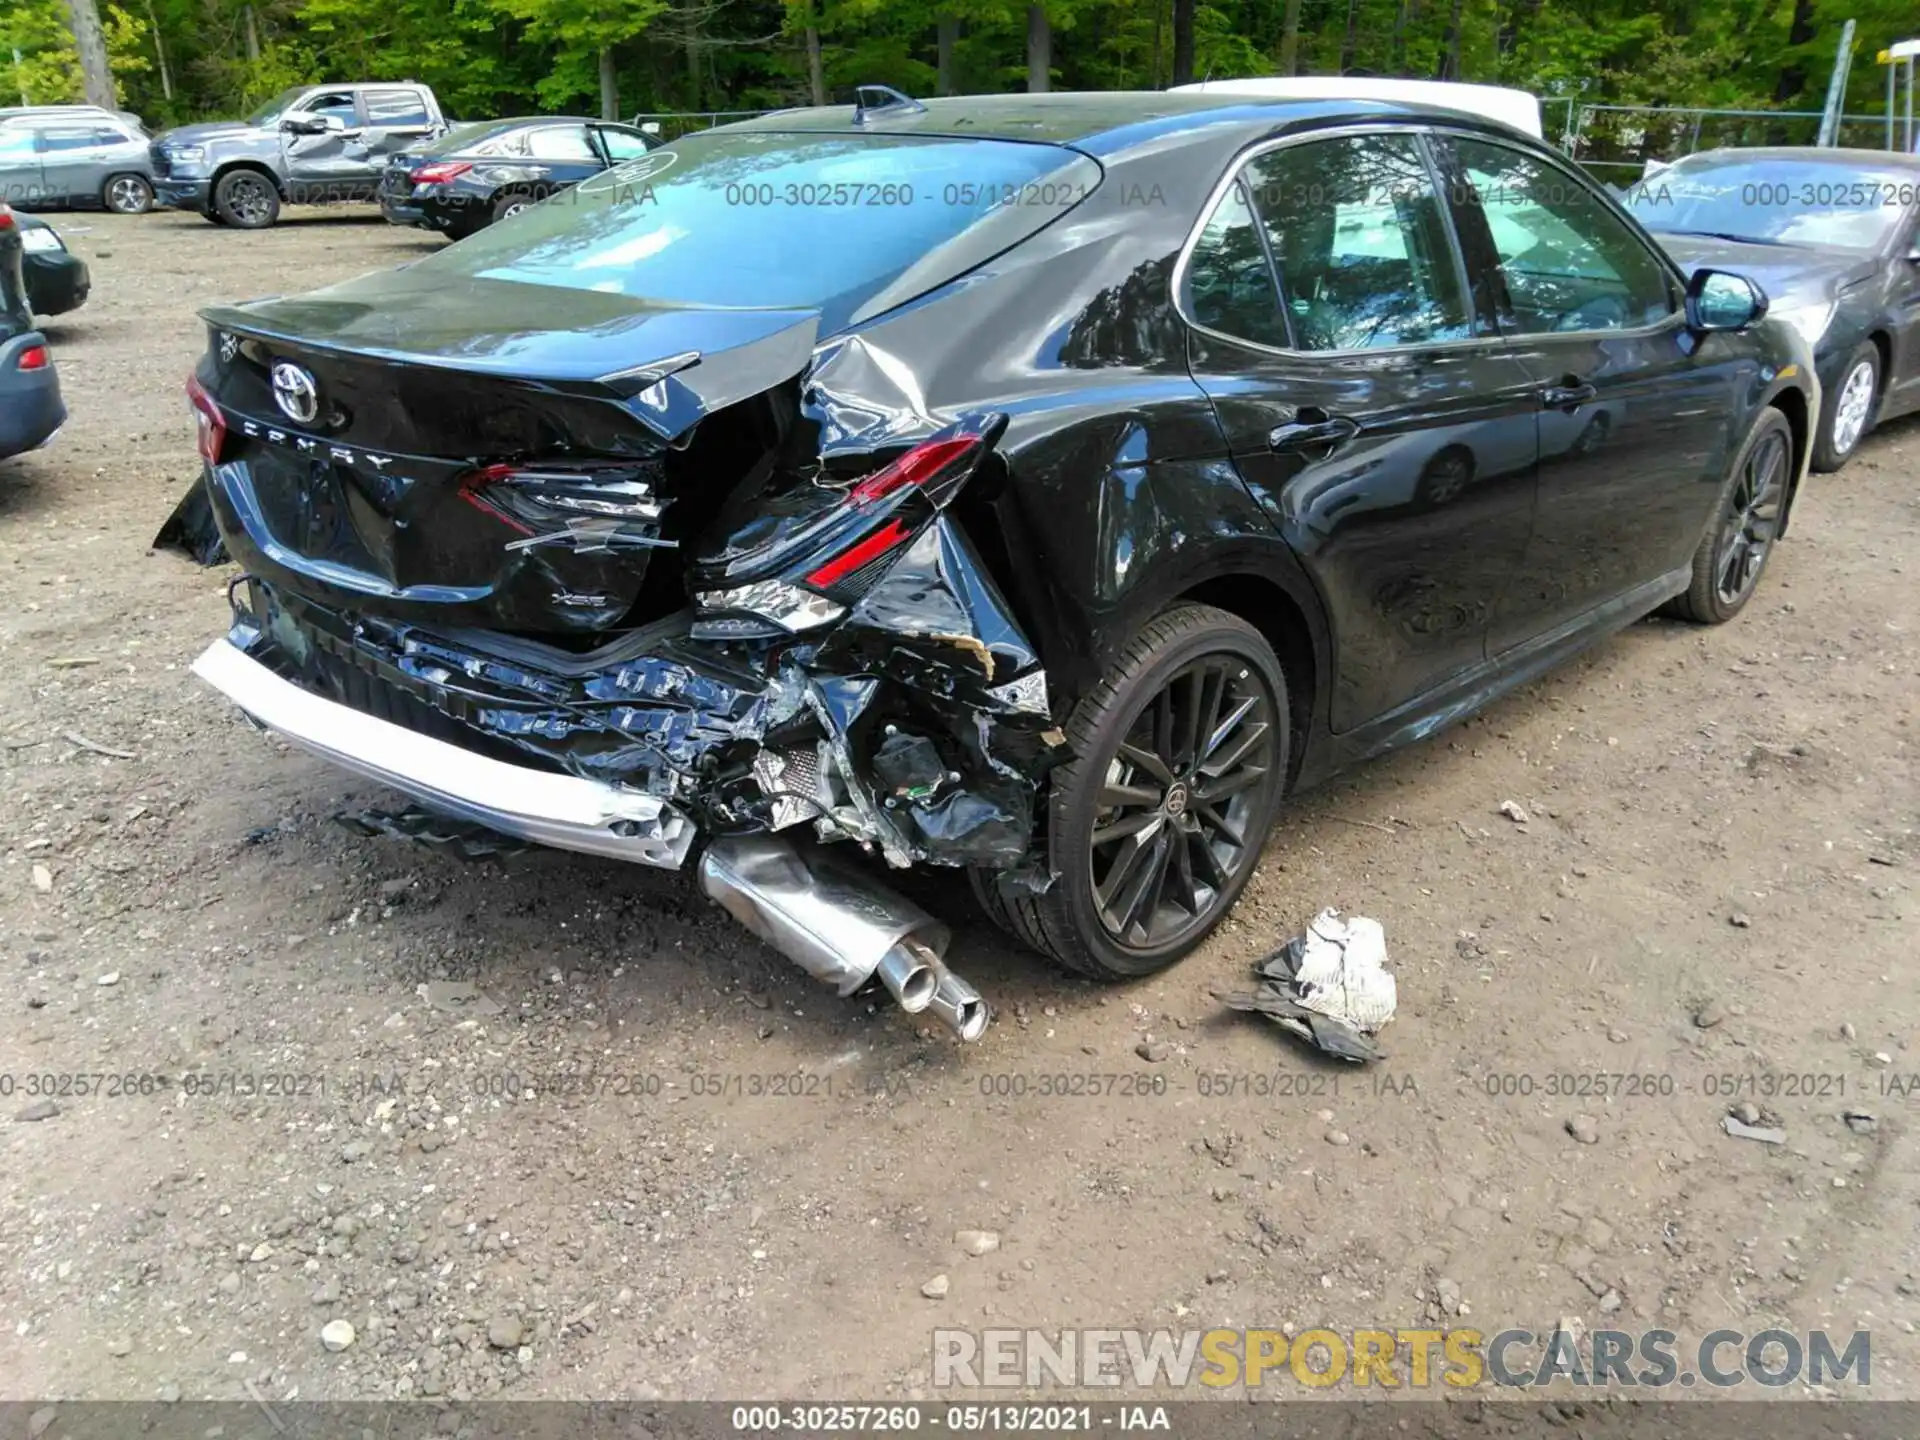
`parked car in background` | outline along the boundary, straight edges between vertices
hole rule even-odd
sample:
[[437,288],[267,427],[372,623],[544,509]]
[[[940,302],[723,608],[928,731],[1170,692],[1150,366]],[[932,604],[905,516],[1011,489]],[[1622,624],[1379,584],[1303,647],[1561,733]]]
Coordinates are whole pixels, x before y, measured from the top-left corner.
[[0,123],[0,197],[18,207],[102,207],[119,214],[144,214],[153,204],[152,164],[145,132],[100,112],[92,114],[26,115]]
[[[788,112],[681,138],[651,159],[672,169],[640,205],[618,169],[435,255],[306,295],[216,306],[189,391],[206,464],[179,517],[208,512],[241,572],[231,629],[194,668],[269,728],[440,813],[534,841],[671,868],[697,861],[706,892],[843,994],[877,974],[906,1006],[940,1005],[888,968],[917,926],[871,876],[816,883],[821,851],[780,831],[851,843],[896,864],[965,867],[994,919],[1071,968],[1109,980],[1156,972],[1191,951],[1233,907],[1289,791],[1428,735],[1654,609],[1719,624],[1747,605],[1789,516],[1817,397],[1807,348],[1742,277],[1702,271],[1690,281],[1572,162],[1507,125],[1397,103],[1253,101],[1204,93],[987,96]],[[1420,475],[1454,444],[1477,462],[1421,489]],[[1570,264],[1526,263],[1541,236]]]
[[131,112],[111,110],[88,104],[59,104],[0,107],[0,125],[23,118],[46,117],[57,118],[78,117],[104,117],[125,125],[143,135],[148,133],[144,120]]
[[23,278],[20,219],[5,205],[0,203],[0,460],[43,445],[66,419],[56,370],[45,338],[34,329]]
[[1211,80],[1173,87],[1173,93],[1195,92],[1244,98],[1358,100],[1399,102],[1446,108],[1508,124],[1539,139],[1544,134],[1539,101],[1532,93],[1515,88],[1459,82],[1352,76],[1294,76]]
[[23,248],[22,265],[26,297],[31,311],[36,317],[49,317],[68,313],[84,304],[90,294],[90,272],[85,262],[68,250],[53,226],[36,217],[16,213],[15,218]]
[[405,82],[296,86],[264,104],[244,121],[199,124],[168,130],[150,143],[156,191],[162,204],[197,211],[210,220],[247,230],[274,225],[282,207],[374,199],[389,158],[444,133],[448,126],[434,92],[426,85]]
[[626,125],[574,117],[529,117],[461,126],[422,150],[395,155],[387,166],[379,193],[383,212],[392,223],[435,229],[458,240],[615,165],[642,157],[661,143],[658,138]]
[[1650,173],[1628,190],[1623,202],[1685,268],[1734,270],[1756,279],[1770,298],[1769,314],[1794,326],[1812,346],[1825,397],[1814,456],[1815,470],[1838,471],[1878,422],[1920,407],[1920,158],[1893,152],[1801,147],[1714,150],[1691,155]]

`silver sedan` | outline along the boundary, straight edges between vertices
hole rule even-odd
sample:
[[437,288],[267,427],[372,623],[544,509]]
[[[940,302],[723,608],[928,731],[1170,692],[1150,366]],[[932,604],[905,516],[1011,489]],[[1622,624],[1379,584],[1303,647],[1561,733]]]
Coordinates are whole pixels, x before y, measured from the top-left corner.
[[68,115],[57,117],[28,115],[0,121],[0,200],[26,210],[43,206],[100,206],[121,214],[143,214],[153,203],[152,171],[147,138],[129,125],[110,116]]

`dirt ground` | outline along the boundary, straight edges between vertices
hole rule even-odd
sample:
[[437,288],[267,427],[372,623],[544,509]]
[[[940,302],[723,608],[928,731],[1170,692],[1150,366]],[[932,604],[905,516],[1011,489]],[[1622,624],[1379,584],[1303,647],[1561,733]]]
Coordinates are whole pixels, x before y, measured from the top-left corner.
[[[267,234],[231,233],[185,215],[56,218],[94,268],[94,299],[50,327],[73,419],[50,450],[0,464],[0,965],[0,1398],[487,1397],[896,1397],[927,1393],[934,1326],[1476,1326],[1871,1330],[1873,1395],[1919,1398],[1920,1099],[1914,975],[1920,872],[1920,424],[1889,426],[1842,476],[1815,479],[1750,611],[1719,630],[1645,622],[1446,736],[1294,802],[1232,921],[1186,964],[1133,988],[1098,989],[1011,949],[943,878],[915,891],[957,924],[953,961],[998,1007],[986,1040],[966,1048],[888,1008],[827,995],[673,878],[558,854],[500,869],[345,833],[333,814],[388,798],[251,730],[185,667],[226,626],[225,577],[146,546],[198,464],[181,381],[205,342],[197,306],[319,284],[427,255],[440,243],[354,213],[303,212]],[[1401,997],[1383,1065],[1340,1069],[1215,1002],[1253,961],[1329,904],[1383,921]],[[1743,1100],[1786,1131],[1781,1147],[1727,1136],[1721,1118]],[[32,1120],[46,1074],[108,1075]],[[441,1008],[434,980],[472,981],[488,1014]],[[997,1231],[1000,1249],[975,1258],[954,1242],[958,1229]],[[338,1354],[318,1334],[334,1318],[358,1333]]]

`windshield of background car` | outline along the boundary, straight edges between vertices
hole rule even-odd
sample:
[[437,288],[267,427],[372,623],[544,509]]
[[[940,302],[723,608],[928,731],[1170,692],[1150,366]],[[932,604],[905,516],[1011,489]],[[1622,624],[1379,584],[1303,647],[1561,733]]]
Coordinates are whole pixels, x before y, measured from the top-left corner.
[[1880,248],[1920,194],[1920,171],[1856,169],[1830,164],[1771,159],[1700,164],[1683,161],[1633,184],[1623,199],[1627,207],[1649,230],[1731,236],[1763,243],[1786,243],[1869,251]]
[[933,289],[1036,233],[1091,193],[1103,175],[1097,161],[1050,144],[938,137],[717,131],[691,136],[623,164],[417,264],[414,273],[564,287],[677,306],[820,310],[823,333],[865,318]]
[[246,123],[254,127],[264,127],[276,124],[282,113],[290,108],[299,97],[306,93],[307,87],[302,86],[285,90],[273,99],[267,102],[248,117]]

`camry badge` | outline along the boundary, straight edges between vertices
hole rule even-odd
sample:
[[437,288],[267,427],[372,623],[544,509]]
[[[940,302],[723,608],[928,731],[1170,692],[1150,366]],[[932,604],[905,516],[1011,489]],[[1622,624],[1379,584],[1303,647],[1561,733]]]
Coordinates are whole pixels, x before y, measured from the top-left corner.
[[282,361],[274,364],[271,371],[272,390],[278,407],[292,420],[301,424],[311,424],[318,418],[319,398],[315,380],[308,371],[290,362]]

